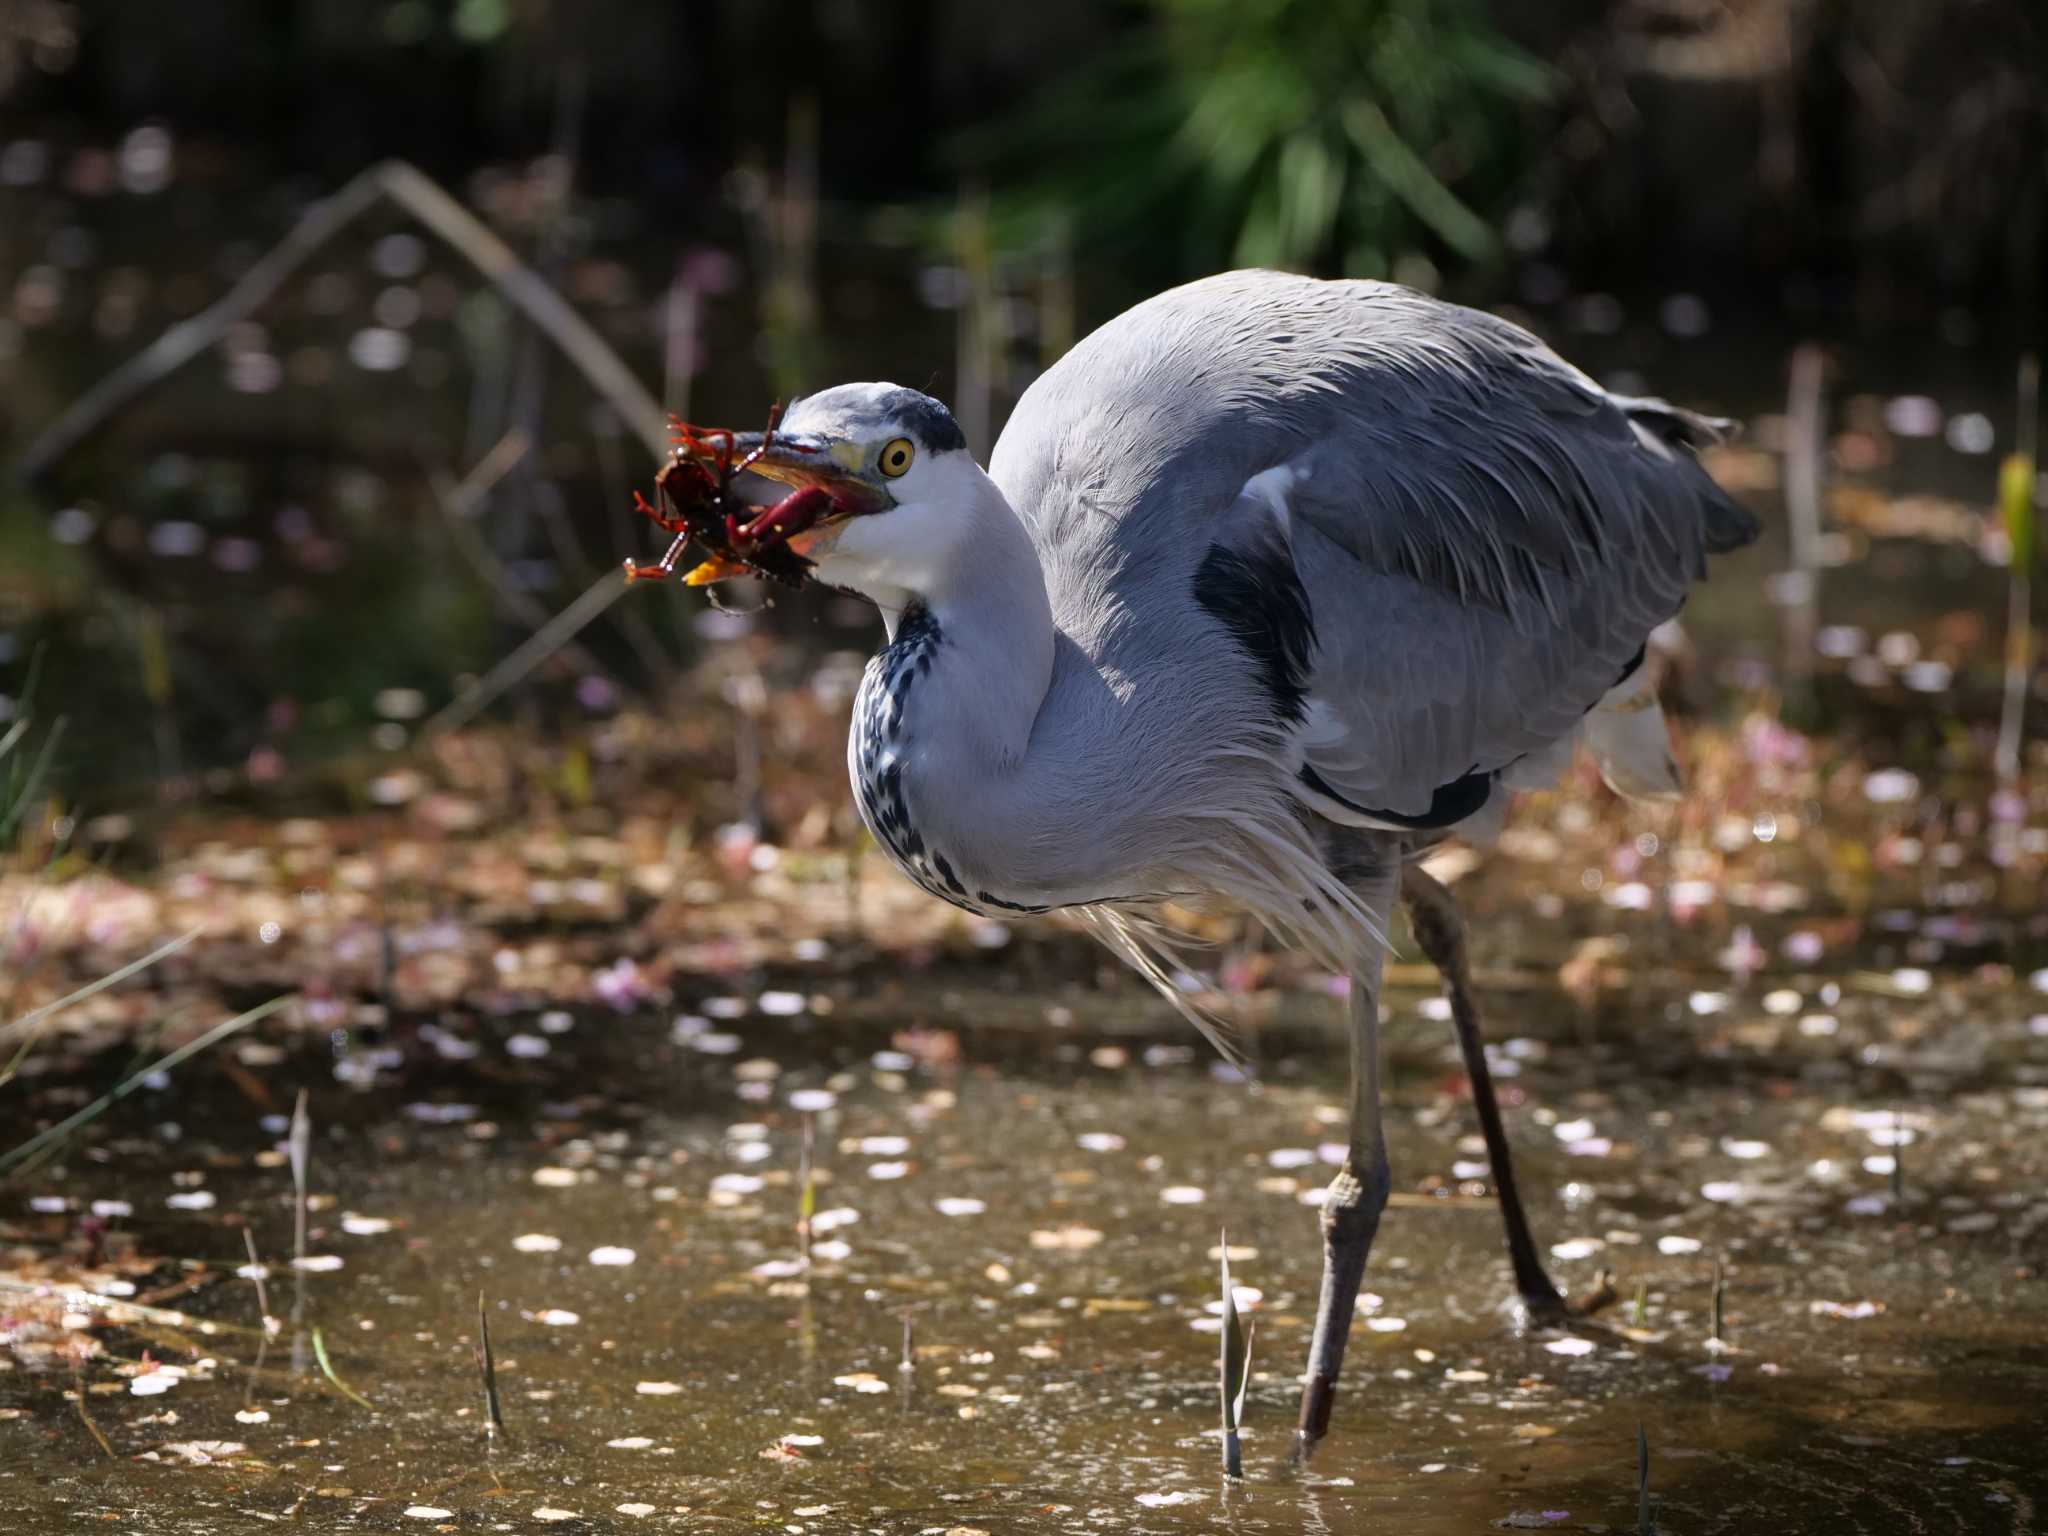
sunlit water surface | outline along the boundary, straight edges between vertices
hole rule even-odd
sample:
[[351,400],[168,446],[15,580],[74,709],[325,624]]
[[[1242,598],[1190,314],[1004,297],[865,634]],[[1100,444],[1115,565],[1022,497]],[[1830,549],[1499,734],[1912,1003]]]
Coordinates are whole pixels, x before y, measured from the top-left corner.
[[[175,1318],[98,1327],[102,1359],[0,1373],[0,1498],[11,1531],[217,1531],[294,1521],[314,1530],[728,1529],[1021,1532],[1635,1530],[1639,1425],[1661,1531],[2035,1530],[2048,1406],[2048,1305],[2039,1276],[2048,1230],[2048,1029],[2019,994],[1965,999],[1917,1043],[1908,1075],[1860,1068],[1840,1040],[1790,1031],[1769,1051],[1716,1049],[1697,1013],[1649,1041],[1610,1021],[1591,1041],[1552,1008],[1496,998],[1496,1034],[1539,1237],[1572,1290],[1611,1267],[1622,1301],[1570,1335],[1514,1330],[1496,1216],[1444,1027],[1425,993],[1396,991],[1392,1137],[1397,1193],[1371,1264],[1335,1430],[1306,1474],[1284,1464],[1318,1269],[1313,1198],[1340,1133],[1336,1051],[1280,1030],[1254,1090],[1167,1038],[1050,1027],[1011,998],[956,998],[941,1027],[890,1043],[889,1020],[809,1019],[799,977],[758,998],[702,999],[662,1018],[508,1020],[468,1036],[408,1033],[346,1060],[255,1047],[242,1081],[205,1075],[122,1105],[89,1149],[29,1180],[5,1214],[23,1260],[90,1214],[147,1253],[183,1258],[141,1282]],[[1219,1476],[1216,1249],[1224,1227],[1256,1330],[1244,1484]],[[293,1207],[280,1112],[304,1083],[314,1124],[307,1265],[291,1273]],[[474,1350],[479,1292],[488,1314],[507,1433],[491,1444]],[[812,1266],[797,1263],[801,1123],[812,1115],[817,1149]],[[262,1344],[242,1225],[268,1261],[278,1337]],[[1723,1350],[1709,1344],[1715,1256],[1724,1260]]]

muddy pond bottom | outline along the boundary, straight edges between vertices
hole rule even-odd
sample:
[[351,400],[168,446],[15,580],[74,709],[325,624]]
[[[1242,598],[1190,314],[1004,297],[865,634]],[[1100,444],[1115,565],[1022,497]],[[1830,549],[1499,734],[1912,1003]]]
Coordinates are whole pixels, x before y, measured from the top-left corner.
[[[2048,1455],[2048,1040],[2021,999],[1968,1012],[1973,1050],[1944,1057],[1926,1035],[1911,1072],[1825,1037],[1744,1053],[1710,1049],[1685,1010],[1641,1002],[1642,1036],[1584,1038],[1558,1002],[1495,1003],[1491,1026],[1536,1231],[1560,1284],[1584,1293],[1609,1269],[1619,1301],[1573,1332],[1518,1332],[1484,1157],[1448,1036],[1423,993],[1394,994],[1391,1136],[1397,1190],[1371,1261],[1333,1431],[1306,1472],[1286,1465],[1320,1256],[1313,1204],[1341,1149],[1342,1048],[1326,998],[1248,1086],[1181,1039],[984,1028],[1031,1012],[1017,997],[959,998],[925,1027],[807,1017],[800,991],[703,1000],[658,1018],[563,1015],[408,1029],[342,1054],[283,1038],[251,1040],[115,1107],[83,1141],[6,1192],[0,1313],[0,1504],[7,1532],[312,1530],[986,1532],[1639,1530],[1639,1428],[1655,1529],[1666,1532],[2038,1531]],[[1218,1260],[1225,1230],[1239,1303],[1255,1326],[1242,1484],[1218,1473]],[[304,1087],[311,1130],[304,1256],[297,1260],[289,1114]],[[478,1359],[480,1297],[505,1428],[492,1435]],[[107,1073],[35,1087],[82,1103]]]

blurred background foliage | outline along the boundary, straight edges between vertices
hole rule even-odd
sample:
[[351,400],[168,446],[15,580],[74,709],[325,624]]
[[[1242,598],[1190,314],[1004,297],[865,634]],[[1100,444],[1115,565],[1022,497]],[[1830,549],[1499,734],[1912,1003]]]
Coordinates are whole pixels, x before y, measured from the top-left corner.
[[963,140],[969,163],[986,156],[1000,178],[1014,178],[1013,217],[1018,224],[1075,228],[1149,271],[1172,275],[1239,266],[1273,266],[1437,285],[1433,250],[1486,267],[1499,257],[1495,223],[1530,167],[1527,150],[1560,83],[1548,67],[1503,36],[1477,0],[1153,0],[1139,21],[1054,81],[1008,123]]
[[[2048,20],[2036,0],[1554,0],[1037,0],[1032,4],[602,0],[0,0],[0,456],[11,464],[97,379],[228,294],[318,201],[386,157],[419,164],[571,304],[667,408],[750,425],[774,398],[846,377],[893,377],[947,397],[984,455],[1017,394],[1082,331],[1164,284],[1240,262],[1396,278],[1523,318],[1607,380],[1750,416],[1782,404],[1787,350],[1804,339],[1830,348],[1832,388],[1936,397],[1958,459],[1927,468],[1925,483],[1990,500],[1978,455],[2008,449],[2013,356],[2040,341],[2048,254]],[[20,716],[27,665],[43,653],[42,700],[76,715],[57,773],[115,796],[148,785],[242,787],[371,743],[386,749],[647,539],[625,510],[652,466],[634,429],[472,263],[385,205],[336,235],[279,292],[28,484],[0,479],[0,717]],[[588,715],[661,692],[733,625],[670,593],[619,604],[518,698],[518,709]],[[768,666],[844,668],[868,643],[869,614],[815,593],[753,620]],[[521,449],[483,495],[459,494],[465,475],[515,442]]]

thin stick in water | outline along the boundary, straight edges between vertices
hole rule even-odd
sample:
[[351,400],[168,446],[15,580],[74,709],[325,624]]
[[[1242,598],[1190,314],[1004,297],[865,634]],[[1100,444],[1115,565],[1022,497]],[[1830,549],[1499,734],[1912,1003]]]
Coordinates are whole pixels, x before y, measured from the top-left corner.
[[90,1414],[87,1405],[87,1390],[82,1365],[74,1372],[75,1398],[78,1416],[109,1459],[119,1459],[106,1437]]
[[811,1264],[812,1219],[815,1211],[815,1175],[814,1168],[815,1114],[806,1110],[802,1123],[799,1178],[800,1188],[797,1234],[801,1264],[807,1272]]
[[307,1246],[308,1182],[311,1131],[307,1090],[301,1089],[297,1097],[289,1131],[288,1151],[295,1192],[294,1250],[295,1262],[305,1259]]
[[1649,1490],[1649,1452],[1645,1429],[1639,1420],[1637,1441],[1638,1463],[1638,1516],[1639,1536],[1653,1536],[1654,1531]]
[[336,1372],[327,1353],[321,1328],[316,1327],[312,1331],[312,1343],[316,1359],[323,1374],[346,1398],[364,1408],[374,1410],[374,1404],[343,1382]]
[[260,1261],[252,1229],[245,1226],[243,1231],[249,1262],[246,1271],[254,1286],[259,1306],[259,1324],[266,1337],[277,1329],[278,1325],[271,1315],[267,1300],[266,1271]]
[[1892,1117],[1892,1160],[1890,1180],[1891,1196],[1895,1204],[1903,1204],[1905,1197],[1903,1165],[1904,1136],[1900,1113],[1895,1107]]
[[478,1300],[478,1336],[474,1349],[484,1391],[487,1413],[487,1435],[493,1441],[506,1432],[495,1370],[495,1361],[490,1334],[484,1294],[480,1289]]
[[1220,1385],[1223,1462],[1226,1477],[1237,1481],[1243,1478],[1240,1429],[1243,1406],[1248,1383],[1251,1339],[1236,1308],[1229,1267],[1227,1228],[1220,1235],[1220,1269],[1223,1304],[1220,1359]]
[[1724,1318],[1725,1268],[1723,1258],[1717,1254],[1714,1265],[1711,1300],[1710,1342],[1716,1344],[1724,1343]]

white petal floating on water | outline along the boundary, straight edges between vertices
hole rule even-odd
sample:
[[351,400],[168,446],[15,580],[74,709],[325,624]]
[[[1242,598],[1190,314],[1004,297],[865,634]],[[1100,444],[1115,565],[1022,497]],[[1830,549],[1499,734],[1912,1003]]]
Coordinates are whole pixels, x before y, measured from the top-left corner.
[[700,1053],[719,1055],[729,1055],[737,1053],[743,1045],[742,1038],[734,1034],[718,1032],[706,1032],[694,1036],[689,1043]]
[[1865,1172],[1879,1176],[1888,1176],[1894,1172],[1896,1167],[1896,1158],[1890,1154],[1875,1154],[1862,1159],[1861,1166]]
[[1707,1200],[1719,1203],[1739,1202],[1743,1197],[1744,1191],[1741,1182],[1732,1180],[1709,1181],[1701,1187],[1701,1196]]
[[824,1444],[823,1436],[815,1434],[787,1434],[780,1437],[780,1443],[794,1447],[809,1448]]
[[181,1378],[177,1375],[161,1368],[131,1378],[129,1389],[133,1395],[142,1396],[160,1395],[170,1390]]
[[180,1210],[205,1210],[214,1207],[218,1200],[213,1192],[204,1190],[174,1193],[166,1198],[165,1203],[168,1208]]
[[536,1314],[536,1321],[548,1326],[559,1327],[573,1326],[581,1322],[580,1314],[566,1309],[550,1308]]
[[1571,1156],[1593,1157],[1597,1158],[1611,1155],[1614,1144],[1610,1138],[1595,1136],[1571,1141],[1565,1147],[1566,1152]]
[[1885,1196],[1877,1195],[1866,1195],[1853,1198],[1845,1203],[1844,1210],[1847,1214],[1875,1216],[1884,1214],[1888,1208],[1889,1202]]
[[1809,1310],[1812,1315],[1830,1317],[1847,1320],[1863,1320],[1880,1314],[1884,1309],[1883,1304],[1867,1300],[1845,1303],[1828,1300],[1817,1300],[1810,1304]]
[[630,1450],[648,1449],[656,1443],[650,1438],[643,1436],[627,1436],[613,1439],[607,1442],[607,1448]]
[[297,1257],[290,1261],[292,1268],[306,1272],[330,1272],[342,1269],[346,1261],[339,1255],[311,1254]]
[[[124,1200],[102,1199],[92,1201],[90,1209],[94,1215],[107,1219],[130,1216],[134,1213],[132,1203]],[[60,1201],[59,1209],[63,1209]]]
[[763,1179],[757,1175],[734,1173],[724,1173],[713,1178],[709,1187],[714,1191],[738,1195],[757,1193],[763,1186]]
[[1905,769],[1880,769],[1867,775],[1864,781],[1865,798],[1876,804],[1897,804],[1916,798],[1919,791],[1919,781],[1915,775]]
[[1573,1336],[1550,1341],[1545,1346],[1548,1352],[1559,1355],[1576,1357],[1592,1353],[1596,1346],[1591,1340]]
[[525,1253],[551,1253],[559,1251],[563,1245],[561,1239],[550,1234],[536,1233],[526,1233],[515,1237],[512,1241],[512,1246],[518,1251]]
[[1124,1137],[1115,1133],[1105,1132],[1087,1132],[1079,1134],[1076,1138],[1076,1145],[1084,1150],[1100,1153],[1107,1153],[1122,1150],[1127,1145]]
[[541,1506],[532,1512],[533,1518],[546,1522],[558,1522],[572,1520],[579,1518],[576,1512],[552,1506]]
[[1704,1016],[1717,1014],[1725,1011],[1731,1006],[1732,1000],[1727,993],[1701,991],[1695,991],[1689,995],[1688,1004],[1694,1013]]
[[[835,1385],[849,1388],[864,1394],[879,1394],[889,1391],[888,1383],[872,1373],[860,1372],[833,1378]],[[797,1444],[797,1437],[784,1436],[784,1443]]]
[[749,1271],[754,1277],[764,1279],[786,1279],[802,1274],[806,1268],[800,1259],[773,1259],[756,1265]]
[[1670,1256],[1684,1255],[1699,1252],[1704,1244],[1698,1239],[1682,1235],[1668,1234],[1659,1238],[1657,1245],[1660,1253]]
[[1771,1148],[1767,1143],[1757,1140],[1750,1140],[1723,1138],[1720,1143],[1720,1148],[1725,1155],[1740,1160],[1757,1160],[1770,1156]]
[[1203,1189],[1193,1186],[1169,1186],[1160,1190],[1160,1197],[1163,1202],[1176,1205],[1190,1205],[1203,1203],[1207,1197]]
[[1481,1180],[1490,1174],[1490,1165],[1484,1161],[1460,1160],[1454,1162],[1451,1169],[1453,1177],[1461,1181]]
[[531,1177],[533,1183],[542,1187],[557,1188],[573,1187],[578,1181],[578,1174],[573,1170],[559,1167],[545,1166],[535,1170]]
[[1043,1250],[1080,1251],[1091,1248],[1102,1241],[1104,1235],[1100,1230],[1071,1222],[1055,1229],[1035,1230],[1030,1234],[1031,1247]]
[[860,1139],[855,1145],[855,1150],[862,1155],[885,1158],[900,1158],[910,1150],[909,1140],[901,1136],[868,1136]]
[[858,1222],[860,1218],[858,1210],[846,1207],[835,1207],[817,1213],[811,1220],[811,1229],[814,1234],[826,1233]]
[[1289,1169],[1313,1166],[1317,1161],[1317,1154],[1313,1148],[1279,1148],[1268,1152],[1266,1161],[1274,1169]]
[[636,1384],[636,1393],[640,1395],[653,1396],[667,1396],[680,1394],[683,1389],[679,1383],[664,1381],[643,1381]]
[[235,1417],[237,1422],[245,1424],[255,1424],[266,1423],[270,1421],[271,1415],[267,1410],[259,1409],[243,1409],[236,1412]]
[[1576,1238],[1552,1244],[1550,1251],[1555,1258],[1568,1261],[1588,1258],[1605,1246],[1603,1240],[1592,1238]]
[[852,1250],[849,1244],[841,1240],[827,1239],[812,1243],[811,1251],[814,1258],[830,1262],[842,1262],[851,1256]]
[[1423,1464],[1418,1470],[1424,1473],[1438,1473],[1447,1469],[1447,1464],[1439,1462]]
[[615,1506],[616,1512],[637,1518],[650,1515],[656,1511],[656,1506],[642,1502],[627,1502]]
[[800,993],[788,991],[768,991],[761,994],[758,1000],[759,1010],[764,1014],[776,1017],[791,1017],[802,1013],[808,1005],[805,996]]
[[552,1048],[549,1041],[541,1037],[522,1033],[511,1036],[505,1042],[506,1053],[516,1058],[535,1059],[547,1056]]
[[1801,1017],[1797,1026],[1802,1036],[1817,1038],[1833,1036],[1838,1031],[1839,1021],[1833,1014],[1808,1014]]
[[454,1517],[454,1511],[434,1506],[422,1505],[411,1505],[402,1512],[405,1517],[426,1520],[435,1520],[450,1519]]
[[601,1246],[590,1251],[588,1255],[588,1262],[595,1266],[616,1267],[631,1265],[637,1256],[633,1249],[616,1246]]
[[942,1197],[934,1202],[934,1207],[940,1214],[953,1217],[976,1215],[985,1212],[987,1208],[985,1201],[971,1197]]
[[353,1213],[345,1213],[341,1220],[341,1229],[352,1235],[363,1236],[380,1235],[392,1231],[394,1223],[388,1218],[365,1216]]
[[791,1108],[800,1112],[819,1113],[831,1110],[837,1104],[837,1095],[829,1089],[807,1088],[793,1091],[788,1095],[787,1102]]
[[909,1164],[899,1161],[871,1163],[866,1171],[868,1177],[875,1180],[888,1181],[900,1179],[906,1176],[909,1171]]
[[1405,1331],[1408,1325],[1405,1319],[1397,1317],[1375,1317],[1367,1319],[1367,1327],[1374,1332],[1389,1333]]
[[1135,1496],[1138,1503],[1151,1507],[1165,1507],[1189,1504],[1200,1502],[1203,1496],[1193,1491],[1174,1491],[1159,1493],[1141,1493]]
[[1789,1016],[1798,1012],[1804,1003],[1803,995],[1794,989],[1782,988],[1767,993],[1761,1001],[1766,1012],[1775,1016]]

